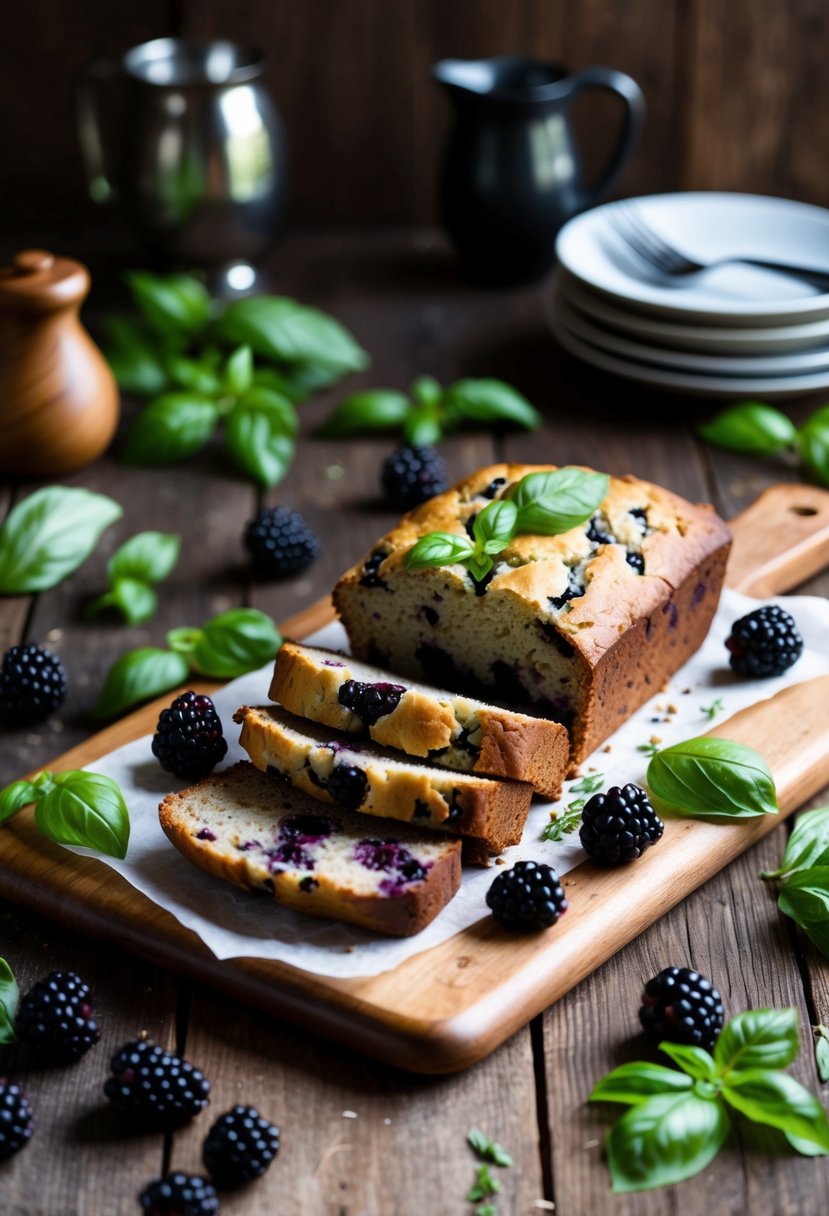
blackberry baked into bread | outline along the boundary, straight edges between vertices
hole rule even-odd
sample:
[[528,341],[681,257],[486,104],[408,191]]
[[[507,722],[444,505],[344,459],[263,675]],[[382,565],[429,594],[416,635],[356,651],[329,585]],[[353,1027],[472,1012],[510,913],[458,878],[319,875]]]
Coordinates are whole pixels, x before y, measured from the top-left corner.
[[406,557],[417,541],[433,531],[470,536],[475,516],[492,502],[509,496],[527,474],[552,471],[556,467],[501,464],[485,468],[412,511],[337,583],[333,597],[356,657],[398,673],[521,708],[563,723],[571,734],[571,765],[576,766],[652,695],[702,645],[718,603],[730,544],[729,531],[710,506],[691,504],[671,492],[631,476],[610,478],[607,494],[589,520],[558,535],[517,534],[497,556],[493,570],[477,582],[463,564],[407,569]]
[[348,921],[391,936],[408,936],[422,930],[450,900],[459,888],[461,872],[460,840],[356,814],[341,808],[325,807],[307,795],[283,785],[244,761],[183,791],[168,795],[158,807],[162,829],[182,854],[206,872],[249,890],[269,891],[279,903],[313,915]]
[[240,743],[258,769],[282,777],[314,798],[378,817],[408,822],[425,829],[445,829],[471,838],[467,857],[486,863],[487,853],[497,853],[520,841],[530,808],[532,788],[529,784],[457,773],[408,758],[398,752],[344,736],[319,725],[295,718],[279,706],[253,707],[242,706],[233,719],[242,724]]
[[291,713],[350,734],[366,735],[377,743],[455,770],[529,782],[538,793],[558,800],[570,757],[567,731],[558,723],[500,708],[464,696],[409,680],[405,684],[382,669],[363,664],[345,654],[286,641],[277,654],[269,696]]

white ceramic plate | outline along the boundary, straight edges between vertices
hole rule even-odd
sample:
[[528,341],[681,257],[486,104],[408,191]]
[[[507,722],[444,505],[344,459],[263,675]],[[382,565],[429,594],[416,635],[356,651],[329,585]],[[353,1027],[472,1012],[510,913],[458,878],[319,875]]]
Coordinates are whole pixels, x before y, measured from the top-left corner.
[[623,309],[605,297],[590,290],[563,269],[559,269],[555,277],[556,288],[575,309],[595,323],[648,342],[677,350],[750,355],[773,354],[812,349],[829,343],[829,319],[786,326],[755,326],[747,329],[729,325],[719,327],[678,323]]
[[800,376],[806,374],[829,370],[829,345],[819,350],[792,354],[760,356],[714,355],[670,349],[632,340],[604,328],[574,309],[560,291],[555,291],[552,302],[553,313],[574,335],[608,353],[648,365],[711,375],[750,377]]
[[[557,251],[560,264],[589,287],[641,312],[660,314],[675,320],[693,320],[726,325],[783,324],[829,318],[829,295],[784,274],[732,263],[692,277],[669,281],[643,268],[609,221],[610,203],[572,219],[558,234]],[[829,212],[821,208],[778,198],[710,192],[650,196],[632,200],[644,221],[660,236],[690,257],[704,262],[738,252],[750,256],[787,260],[829,271]]]

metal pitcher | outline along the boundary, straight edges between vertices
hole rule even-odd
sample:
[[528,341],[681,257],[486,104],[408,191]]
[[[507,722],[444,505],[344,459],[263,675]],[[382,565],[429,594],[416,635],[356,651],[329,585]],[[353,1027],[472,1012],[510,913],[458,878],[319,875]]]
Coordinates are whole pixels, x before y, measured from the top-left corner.
[[[285,192],[285,153],[281,121],[262,80],[266,61],[258,50],[231,42],[162,38],[131,48],[117,64],[95,63],[80,82],[78,93],[79,138],[91,196],[97,202],[119,202],[144,242],[167,263],[211,269],[234,267],[228,278],[231,286],[251,286],[254,273],[248,264],[261,258],[271,244],[279,226]],[[114,93],[121,92],[121,107],[115,104]],[[114,91],[113,77],[125,87]]]

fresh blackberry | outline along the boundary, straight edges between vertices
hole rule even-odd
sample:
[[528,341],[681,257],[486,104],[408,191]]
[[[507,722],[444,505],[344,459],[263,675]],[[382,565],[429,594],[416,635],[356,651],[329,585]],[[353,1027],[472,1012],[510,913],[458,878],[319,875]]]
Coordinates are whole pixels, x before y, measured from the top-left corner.
[[569,906],[556,871],[545,864],[527,860],[516,863],[512,868],[499,874],[492,883],[486,897],[486,901],[495,919],[510,930],[539,930],[555,924]]
[[117,1110],[138,1122],[155,1127],[173,1127],[184,1123],[202,1110],[207,1103],[210,1086],[203,1074],[190,1063],[166,1051],[160,1046],[147,1041],[134,1041],[126,1044],[112,1057],[111,1075],[104,1084],[105,1095]]
[[280,1145],[280,1130],[259,1114],[254,1107],[238,1105],[221,1115],[213,1124],[203,1144],[203,1163],[215,1184],[221,1188],[240,1186],[264,1174],[278,1153]]
[[710,1051],[713,1047],[724,1022],[724,1009],[720,994],[709,981],[696,971],[685,968],[669,967],[645,984],[639,1015],[640,1021],[648,1039],[657,1045],[662,1041],[701,1047]]
[[209,1181],[199,1176],[191,1176],[179,1171],[151,1182],[138,1198],[142,1211],[149,1216],[209,1216],[220,1211],[219,1200],[214,1187]]
[[638,859],[647,848],[662,838],[664,826],[654,810],[644,790],[630,783],[621,788],[612,786],[607,792],[593,795],[584,806],[580,836],[582,846],[593,860],[609,865],[617,865]]
[[77,1060],[100,1039],[100,1031],[88,1003],[89,987],[75,972],[54,971],[34,986],[21,1001],[16,1015],[15,1028],[20,1039],[65,1060]]
[[343,764],[336,764],[333,769],[326,787],[332,798],[345,806],[353,809],[360,806],[365,797],[368,787],[368,779],[364,771],[357,767]]
[[207,776],[227,752],[227,743],[223,736],[223,728],[210,696],[197,694],[191,690],[176,698],[170,706],[161,712],[152,742],[152,751],[164,769],[183,779],[197,780]]
[[244,543],[251,557],[255,572],[262,578],[275,579],[293,575],[305,569],[320,555],[320,548],[318,539],[300,514],[283,505],[260,510],[256,518],[247,523],[244,534]]
[[765,678],[782,674],[798,660],[803,650],[803,639],[792,616],[778,605],[766,605],[735,621],[725,645],[730,653],[730,667],[742,675],[754,678]]
[[389,714],[397,707],[406,687],[386,682],[366,683],[354,680],[346,680],[338,689],[338,700],[341,705],[355,713],[363,723],[370,726],[375,724],[380,718]]
[[31,1137],[33,1129],[32,1111],[27,1097],[21,1086],[0,1075],[0,1161],[7,1159],[26,1145]]
[[445,464],[434,448],[428,446],[400,447],[383,462],[381,473],[381,483],[384,496],[388,503],[396,509],[407,510],[446,490],[448,486],[448,476]]
[[67,693],[67,683],[64,667],[56,656],[44,648],[32,644],[12,647],[5,653],[0,671],[0,720],[11,726],[28,726],[44,720],[64,703]]

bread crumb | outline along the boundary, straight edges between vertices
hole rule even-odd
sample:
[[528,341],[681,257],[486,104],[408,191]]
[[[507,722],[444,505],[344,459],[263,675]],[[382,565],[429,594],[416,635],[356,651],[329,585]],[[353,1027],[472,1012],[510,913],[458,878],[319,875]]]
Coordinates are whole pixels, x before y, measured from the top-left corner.
[[678,713],[678,707],[672,703],[667,706],[667,712],[670,714],[674,714]]
[[606,744],[603,749],[602,749],[604,753],[610,753],[612,750],[612,745],[610,744]]
[[344,952],[349,953],[351,953],[355,952],[355,946],[353,945],[348,945],[344,948]]
[[662,744],[662,739],[660,736],[652,735],[651,734],[649,742],[654,745]]
[[688,695],[692,693],[692,688],[690,687],[686,687],[686,688],[682,690],[682,695]]
[[504,866],[502,865],[506,864],[505,859],[502,857],[497,857],[495,861],[495,865],[499,865]]

